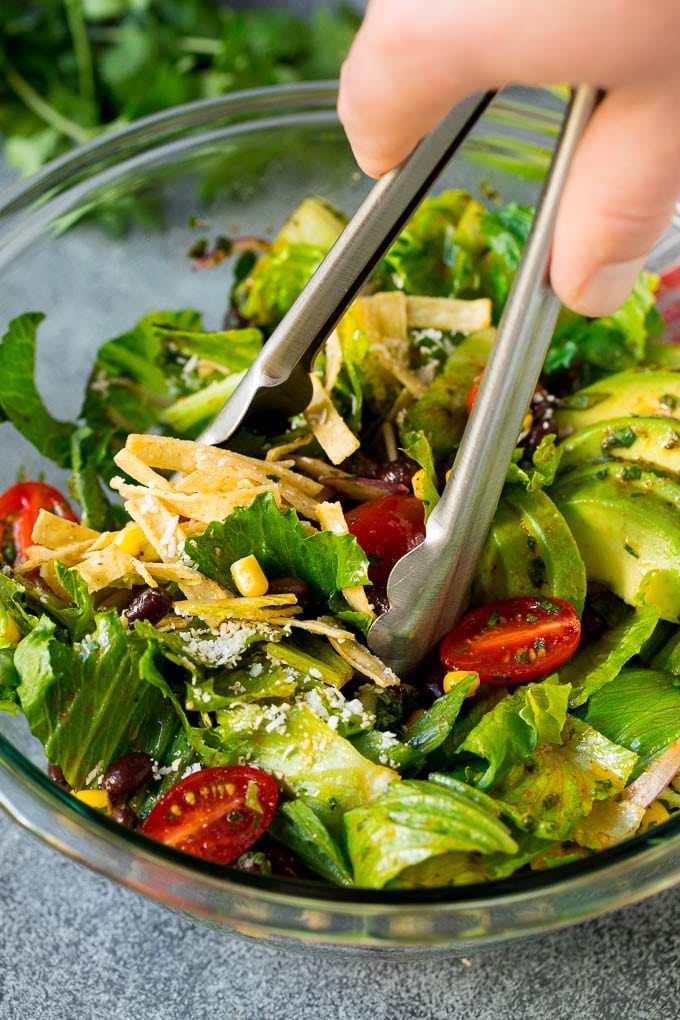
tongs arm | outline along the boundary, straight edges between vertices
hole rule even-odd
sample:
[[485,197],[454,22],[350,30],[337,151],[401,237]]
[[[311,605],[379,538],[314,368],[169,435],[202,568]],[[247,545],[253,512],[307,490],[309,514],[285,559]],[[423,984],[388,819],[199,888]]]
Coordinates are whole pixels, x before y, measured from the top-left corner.
[[495,92],[471,95],[455,106],[438,126],[424,138],[401,165],[381,178],[373,187],[305,288],[268,340],[239,385],[218,415],[198,438],[201,443],[215,445],[225,441],[253,414],[279,411],[288,416],[303,410],[310,401],[312,393],[308,372],[319,349],[372,271],[389,248],[491,101]]
[[388,579],[387,592],[390,607],[369,629],[368,646],[401,676],[408,676],[440,639],[450,630],[465,606],[474,571],[496,509],[514,449],[549,346],[560,305],[548,282],[548,267],[554,223],[571,160],[598,98],[595,90],[582,85],[573,92],[525,249],[498,328],[498,334],[447,484],[438,504],[427,521],[425,541],[397,562]]

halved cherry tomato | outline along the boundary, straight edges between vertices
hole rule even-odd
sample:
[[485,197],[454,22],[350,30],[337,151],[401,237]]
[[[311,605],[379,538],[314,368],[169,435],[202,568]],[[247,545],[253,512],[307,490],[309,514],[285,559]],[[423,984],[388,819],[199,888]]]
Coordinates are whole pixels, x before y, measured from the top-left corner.
[[562,666],[575,653],[580,637],[580,622],[573,607],[564,600],[530,597],[516,597],[477,608],[463,617],[444,639],[441,648],[441,660],[448,669],[477,671],[483,683],[508,684],[527,682],[547,675]]
[[32,544],[32,532],[40,510],[44,509],[76,523],[78,519],[65,499],[58,490],[42,482],[28,481],[15,484],[0,495],[0,560],[13,565],[25,561],[28,547]]
[[468,392],[466,401],[467,411],[469,415],[472,412],[472,408],[477,396],[483,373],[481,370],[472,381]]
[[259,769],[249,766],[219,766],[200,770],[182,779],[162,795],[142,824],[141,829],[146,835],[183,851],[221,863],[230,863],[252,846],[266,831],[274,815],[278,798],[278,788],[271,776]]
[[424,510],[422,501],[412,496],[391,495],[360,504],[345,514],[348,528],[370,560],[369,575],[372,585],[384,585],[393,566],[404,554],[422,542],[425,536]]

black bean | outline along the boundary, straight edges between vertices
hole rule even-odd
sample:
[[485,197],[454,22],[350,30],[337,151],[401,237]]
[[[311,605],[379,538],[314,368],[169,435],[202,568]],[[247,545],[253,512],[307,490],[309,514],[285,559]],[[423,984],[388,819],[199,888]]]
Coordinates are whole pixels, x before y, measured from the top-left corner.
[[47,768],[47,774],[51,779],[69,791],[71,787],[66,779],[60,766],[55,764],[49,764]]
[[111,763],[104,774],[102,781],[103,788],[114,798],[132,793],[151,779],[153,772],[153,760],[149,754],[141,751],[133,751],[119,757]]
[[388,462],[382,466],[377,477],[382,481],[401,484],[408,488],[410,487],[412,478],[415,472],[419,469],[419,465],[413,459],[403,456]]
[[269,582],[268,594],[291,594],[295,596],[299,602],[303,602],[309,597],[309,585],[305,580],[296,576],[286,576],[275,578]]
[[134,597],[124,611],[124,615],[130,624],[138,620],[145,620],[151,623],[156,623],[167,613],[172,605],[172,595],[164,588],[160,587],[154,588],[144,586]]
[[132,809],[124,804],[114,807],[111,815],[112,819],[120,824],[133,829],[137,827],[139,823],[138,817]]

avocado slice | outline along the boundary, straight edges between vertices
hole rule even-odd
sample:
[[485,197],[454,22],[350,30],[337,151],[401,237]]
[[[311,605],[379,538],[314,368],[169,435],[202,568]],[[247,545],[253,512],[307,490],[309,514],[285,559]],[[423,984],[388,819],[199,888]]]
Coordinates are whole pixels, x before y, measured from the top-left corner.
[[632,465],[601,465],[586,465],[567,474],[551,487],[551,496],[567,522],[584,561],[589,582],[600,582],[629,604],[633,604],[644,583],[648,584],[646,600],[658,606],[661,618],[675,623],[680,617],[680,516],[675,496],[680,500],[680,481],[641,471],[639,477],[625,477],[625,468]]
[[659,415],[669,417],[680,417],[680,370],[643,368],[639,367],[614,374],[563,399],[555,414],[560,435],[568,435],[590,424],[626,415]]
[[642,466],[650,465],[668,472],[680,473],[680,423],[671,418],[662,416],[629,416],[593,423],[575,432],[560,445],[559,474],[580,463],[604,461],[612,458],[642,462]]
[[[627,498],[638,499],[642,493],[652,493],[659,499],[680,509],[680,478],[673,472],[669,473],[659,469],[639,463],[612,458],[606,461],[590,463],[586,462],[577,464],[565,470],[556,484],[560,484],[564,481],[573,484],[591,479],[599,481],[609,477],[627,487]],[[549,490],[554,497],[555,485]]]
[[529,595],[561,598],[571,603],[580,617],[586,593],[586,570],[576,543],[563,517],[550,497],[542,489],[530,493],[521,485],[506,485],[480,558],[472,585],[471,596],[473,605],[481,605],[501,599]]

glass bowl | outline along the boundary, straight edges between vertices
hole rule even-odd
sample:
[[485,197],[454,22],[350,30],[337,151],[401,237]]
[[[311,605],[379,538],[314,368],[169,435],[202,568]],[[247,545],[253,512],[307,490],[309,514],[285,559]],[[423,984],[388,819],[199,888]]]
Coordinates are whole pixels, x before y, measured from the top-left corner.
[[[193,273],[186,252],[198,235],[192,216],[207,222],[210,234],[273,234],[292,209],[308,194],[320,195],[351,213],[371,186],[355,165],[335,113],[334,82],[257,90],[190,105],[149,118],[76,151],[0,194],[0,327],[25,310],[47,313],[40,330],[38,382],[50,410],[64,419],[75,414],[96,346],[126,329],[151,308],[195,307],[204,313],[207,328],[219,328],[229,289],[229,266]],[[266,939],[271,943],[386,955],[466,953],[487,945],[589,919],[669,887],[680,878],[680,816],[646,835],[574,864],[493,884],[421,891],[352,891],[244,874],[178,852],[117,825],[66,793],[46,776],[43,754],[20,719],[0,712],[0,802],[20,824],[58,850],[96,872],[225,932]],[[466,187],[478,197],[533,202],[560,124],[562,104],[556,93],[515,89],[498,99],[436,187]],[[20,469],[34,478],[45,466],[29,446],[4,423],[1,486],[11,485]],[[656,254],[656,265],[678,257],[677,233],[670,231]],[[48,481],[64,484],[58,472],[47,473]]]

